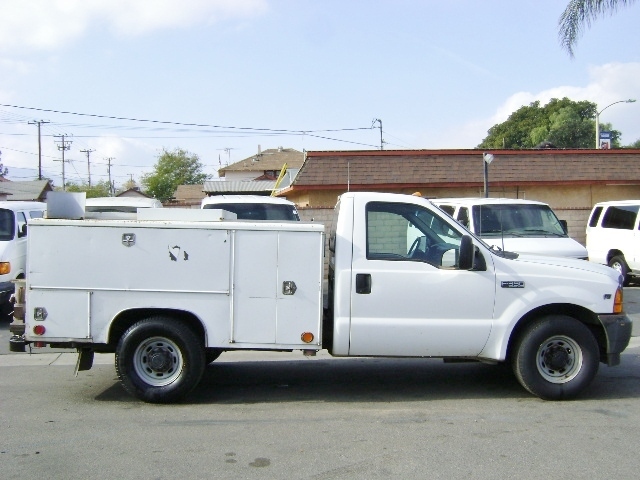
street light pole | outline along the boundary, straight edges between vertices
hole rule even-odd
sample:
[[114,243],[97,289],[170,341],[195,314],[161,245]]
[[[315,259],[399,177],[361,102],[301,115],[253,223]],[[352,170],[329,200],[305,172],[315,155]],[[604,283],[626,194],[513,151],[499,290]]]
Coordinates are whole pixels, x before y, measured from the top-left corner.
[[633,103],[637,100],[633,99],[630,99],[626,100],[622,100],[614,102],[608,105],[602,109],[598,112],[596,112],[595,125],[596,129],[596,133],[595,142],[596,140],[595,148],[598,149],[600,148],[599,141],[599,136],[600,132],[599,125],[599,117],[602,112],[611,106],[620,103]]
[[488,166],[494,159],[494,155],[490,153],[483,153],[484,178],[484,198],[488,198],[489,194],[488,171]]

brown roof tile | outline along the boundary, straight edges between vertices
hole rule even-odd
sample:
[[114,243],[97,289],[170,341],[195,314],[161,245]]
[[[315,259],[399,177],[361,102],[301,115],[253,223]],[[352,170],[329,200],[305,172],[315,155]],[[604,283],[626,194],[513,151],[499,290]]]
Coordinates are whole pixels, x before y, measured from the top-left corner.
[[[293,184],[294,190],[321,186],[370,185],[421,185],[443,186],[449,184],[481,184],[483,180],[482,150],[441,150],[379,151],[307,152],[307,158]],[[627,182],[640,183],[640,149],[620,149],[616,150],[491,150],[495,158],[489,167],[491,182],[495,185],[546,183],[620,183]]]

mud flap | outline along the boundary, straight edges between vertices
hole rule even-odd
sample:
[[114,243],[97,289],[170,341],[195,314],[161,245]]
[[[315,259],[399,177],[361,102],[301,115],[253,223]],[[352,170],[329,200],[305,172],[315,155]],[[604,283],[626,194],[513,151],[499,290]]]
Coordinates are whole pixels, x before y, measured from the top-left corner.
[[93,350],[84,348],[82,349],[78,349],[78,357],[75,369],[74,375],[77,376],[79,371],[83,371],[91,369],[93,364],[94,354]]

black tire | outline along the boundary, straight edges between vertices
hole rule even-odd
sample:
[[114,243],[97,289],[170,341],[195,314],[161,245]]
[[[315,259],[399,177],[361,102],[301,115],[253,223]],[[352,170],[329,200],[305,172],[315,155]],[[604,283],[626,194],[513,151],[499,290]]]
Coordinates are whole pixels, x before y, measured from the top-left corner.
[[520,384],[534,395],[546,400],[564,400],[574,398],[590,384],[598,371],[599,363],[599,349],[596,339],[589,328],[574,318],[563,315],[551,315],[536,320],[523,331],[515,343],[512,360],[512,368]]
[[219,357],[223,352],[223,350],[218,348],[207,348],[205,352],[206,363],[207,365],[212,363],[219,358]]
[[623,255],[616,255],[611,258],[608,264],[608,266],[618,271],[623,277],[623,285],[628,286],[630,278],[629,273],[629,268]]
[[181,400],[197,386],[203,374],[205,366],[205,353],[203,343],[188,326],[174,319],[163,317],[153,317],[138,322],[129,328],[121,338],[116,349],[115,360],[117,374],[125,389],[134,396],[146,402],[155,403],[169,403]]
[[0,304],[0,322],[4,322],[11,323],[13,320],[13,314],[14,308],[13,304],[8,301]]

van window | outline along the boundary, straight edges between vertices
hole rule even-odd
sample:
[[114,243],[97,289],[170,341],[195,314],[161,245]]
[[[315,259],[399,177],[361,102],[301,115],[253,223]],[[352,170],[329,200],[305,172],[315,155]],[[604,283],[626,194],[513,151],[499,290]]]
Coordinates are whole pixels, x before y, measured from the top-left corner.
[[13,239],[15,232],[15,225],[14,212],[10,210],[0,209],[0,241],[9,241]]
[[330,252],[335,252],[336,236],[337,227],[337,223],[339,215],[341,203],[339,199],[335,206],[329,230],[328,241],[328,247]]
[[593,227],[597,226],[603,207],[601,206],[597,206],[592,213],[591,217],[588,224],[589,227]]
[[27,223],[26,217],[24,213],[22,212],[17,212],[16,214],[16,218],[18,226],[18,238],[26,236],[26,229],[24,229]]
[[626,205],[622,206],[609,206],[606,211],[603,218],[602,225],[603,228],[623,229],[632,230],[635,224],[635,220],[640,206],[636,205]]
[[439,208],[449,215],[453,217],[454,211],[455,211],[455,207],[450,205],[439,205]]
[[469,228],[469,212],[468,207],[461,207],[457,215],[456,220],[461,224],[467,228]]
[[29,217],[32,218],[42,218],[44,214],[44,211],[39,210],[35,210],[33,211],[29,211]]

